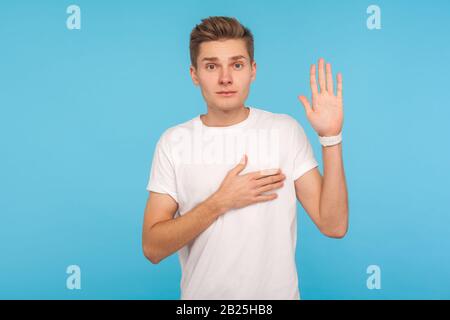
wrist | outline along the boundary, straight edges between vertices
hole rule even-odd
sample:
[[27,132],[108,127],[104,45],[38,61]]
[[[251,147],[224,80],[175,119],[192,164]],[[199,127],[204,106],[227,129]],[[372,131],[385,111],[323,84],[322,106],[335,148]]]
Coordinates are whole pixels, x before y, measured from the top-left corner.
[[217,217],[223,214],[229,210],[229,206],[228,206],[224,197],[222,197],[221,192],[217,191],[211,195],[207,200],[213,211],[217,213]]
[[330,136],[324,136],[318,135],[320,144],[325,147],[332,146],[336,145],[342,142],[342,129],[340,133]]

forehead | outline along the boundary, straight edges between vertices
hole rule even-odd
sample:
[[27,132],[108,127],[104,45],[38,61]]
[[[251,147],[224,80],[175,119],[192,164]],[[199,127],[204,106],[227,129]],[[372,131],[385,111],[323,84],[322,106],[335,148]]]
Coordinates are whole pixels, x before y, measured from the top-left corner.
[[248,59],[249,58],[244,39],[226,39],[228,40],[213,41],[209,41],[201,43],[199,48],[199,52],[198,61],[201,61],[205,58],[218,58],[216,60],[227,61],[233,57],[242,56]]

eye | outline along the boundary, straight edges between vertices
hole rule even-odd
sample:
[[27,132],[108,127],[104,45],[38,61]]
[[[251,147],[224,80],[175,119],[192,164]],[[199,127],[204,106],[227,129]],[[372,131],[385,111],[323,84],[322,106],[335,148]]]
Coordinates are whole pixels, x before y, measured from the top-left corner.
[[235,63],[234,66],[238,65],[242,67],[237,68],[239,69],[242,69],[243,65],[242,63]]
[[208,64],[207,66],[206,64],[206,69],[210,70],[214,70],[208,67],[212,66],[216,66],[213,64]]

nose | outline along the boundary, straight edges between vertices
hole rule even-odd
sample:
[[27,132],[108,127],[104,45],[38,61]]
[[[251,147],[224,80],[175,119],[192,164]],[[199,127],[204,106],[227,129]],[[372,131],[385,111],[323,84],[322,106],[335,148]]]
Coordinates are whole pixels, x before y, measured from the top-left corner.
[[231,70],[230,72],[227,68],[223,68],[221,72],[220,73],[219,77],[219,81],[221,85],[227,85],[232,83],[232,81]]

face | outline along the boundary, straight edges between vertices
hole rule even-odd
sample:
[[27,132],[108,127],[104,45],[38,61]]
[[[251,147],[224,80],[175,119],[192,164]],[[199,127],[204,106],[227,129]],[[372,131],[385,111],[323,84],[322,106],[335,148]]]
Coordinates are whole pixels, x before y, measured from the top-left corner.
[[[229,39],[225,40],[204,42],[200,44],[199,53],[197,60],[197,70],[191,65],[190,72],[194,84],[200,86],[202,94],[209,108],[225,111],[242,107],[244,105],[249,93],[250,85],[254,80],[256,76],[256,62],[250,63],[250,58],[247,52],[244,39]],[[221,94],[221,92],[232,92],[229,94]]]

